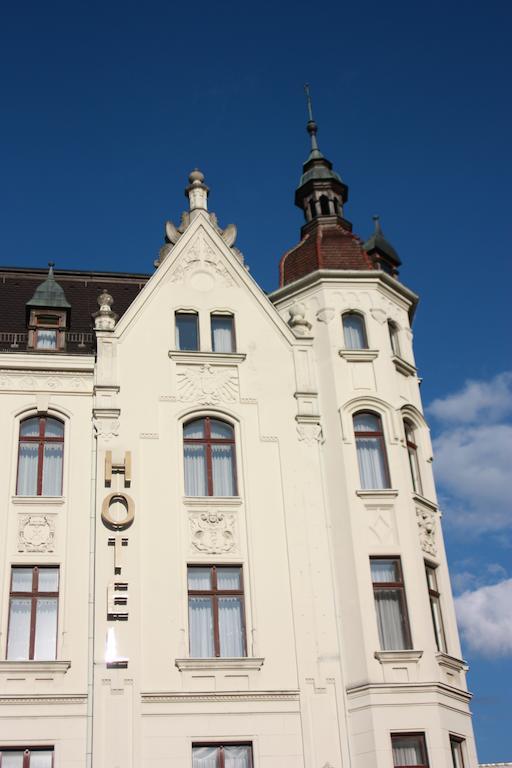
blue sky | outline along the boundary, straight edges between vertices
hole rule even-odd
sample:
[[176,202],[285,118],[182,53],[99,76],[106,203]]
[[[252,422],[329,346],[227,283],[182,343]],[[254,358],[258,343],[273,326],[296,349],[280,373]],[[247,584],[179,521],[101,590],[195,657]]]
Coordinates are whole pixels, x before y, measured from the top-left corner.
[[1,264],[40,266],[54,259],[57,267],[149,271],[162,241],[165,218],[179,219],[188,171],[199,165],[211,188],[210,205],[224,225],[232,221],[239,227],[238,242],[255,278],[267,291],[276,287],[278,257],[297,240],[302,217],[293,204],[293,195],[307,151],[303,82],[311,82],[321,147],[351,188],[346,214],[360,235],[369,234],[372,214],[380,213],[384,231],[404,261],[401,278],[422,296],[415,324],[416,357],[423,380],[422,391],[432,425],[447,542],[472,690],[480,761],[512,759],[512,734],[506,723],[512,667],[512,520],[506,489],[505,457],[511,454],[511,384],[509,284],[510,196],[512,113],[510,94],[512,5],[505,2],[357,2],[205,3],[61,1],[27,2],[5,5],[0,32],[0,158]]

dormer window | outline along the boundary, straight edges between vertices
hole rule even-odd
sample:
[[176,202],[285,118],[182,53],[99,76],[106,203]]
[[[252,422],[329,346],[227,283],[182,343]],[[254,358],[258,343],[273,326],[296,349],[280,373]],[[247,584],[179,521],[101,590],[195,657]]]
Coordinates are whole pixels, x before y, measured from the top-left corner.
[[29,322],[29,348],[44,351],[52,351],[64,349],[65,345],[65,312],[58,313],[40,312],[32,310]]

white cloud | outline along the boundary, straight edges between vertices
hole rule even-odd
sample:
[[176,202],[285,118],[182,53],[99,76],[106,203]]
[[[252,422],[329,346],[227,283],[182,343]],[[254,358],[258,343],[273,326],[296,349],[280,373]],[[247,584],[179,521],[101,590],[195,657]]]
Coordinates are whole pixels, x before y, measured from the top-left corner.
[[512,413],[512,372],[508,371],[497,375],[489,381],[477,381],[469,380],[461,390],[445,397],[434,400],[428,408],[428,412],[441,421],[463,424],[468,424],[477,422],[496,423]]
[[512,577],[491,586],[485,586],[473,591],[467,591],[455,599],[455,603],[459,626],[464,643],[468,650],[480,655],[490,657],[512,655]]

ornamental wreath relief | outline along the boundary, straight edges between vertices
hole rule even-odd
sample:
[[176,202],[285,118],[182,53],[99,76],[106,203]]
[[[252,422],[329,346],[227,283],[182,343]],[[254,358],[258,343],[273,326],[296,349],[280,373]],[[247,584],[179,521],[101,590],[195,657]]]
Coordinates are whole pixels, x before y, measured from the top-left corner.
[[192,548],[204,553],[215,554],[221,554],[231,552],[236,550],[236,544],[235,515],[216,511],[210,511],[206,512],[194,512],[189,515],[191,535],[191,540]]
[[55,526],[54,520],[44,515],[30,515],[20,517],[18,528],[18,552],[54,552]]

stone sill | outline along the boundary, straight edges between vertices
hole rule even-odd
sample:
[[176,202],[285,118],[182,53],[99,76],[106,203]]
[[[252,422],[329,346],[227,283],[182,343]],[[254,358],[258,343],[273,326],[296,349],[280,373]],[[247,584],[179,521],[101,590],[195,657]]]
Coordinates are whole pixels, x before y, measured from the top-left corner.
[[440,666],[444,666],[458,673],[463,671],[466,672],[468,671],[469,667],[466,661],[462,659],[457,658],[443,652],[436,652],[436,658]]
[[0,674],[5,676],[13,674],[26,676],[31,675],[65,675],[71,666],[71,661],[54,661],[22,660],[2,660],[0,663]]
[[61,496],[56,497],[48,496],[21,496],[17,495],[11,497],[11,503],[15,505],[30,505],[28,506],[36,505],[41,506],[52,505],[61,505],[65,503],[65,497]]
[[191,364],[195,363],[206,364],[230,364],[243,362],[246,358],[246,354],[238,353],[225,353],[209,351],[191,351],[169,350],[168,354],[170,359],[180,362]]
[[226,657],[222,658],[218,657],[210,658],[184,658],[175,660],[175,666],[181,671],[214,670],[227,670],[231,671],[238,670],[260,670],[264,662],[264,658],[242,657]]
[[413,493],[413,500],[427,507],[433,511],[436,512],[440,509],[436,503],[417,493]]
[[405,376],[417,376],[417,368],[402,358],[395,355],[392,357],[392,361],[395,366],[396,370],[400,373]]
[[362,498],[379,498],[377,497],[392,498],[397,497],[399,493],[397,489],[361,489],[356,491],[356,495]]
[[378,350],[374,350],[364,349],[359,350],[339,349],[339,355],[343,358],[349,362],[369,362],[377,358],[378,354]]
[[417,663],[421,658],[423,654],[422,650],[418,651],[410,649],[402,650],[375,651],[374,656],[380,663],[411,662]]
[[216,506],[220,507],[231,506],[240,506],[243,501],[241,497],[237,496],[232,497],[212,496],[185,496],[183,499],[184,504],[188,506]]

